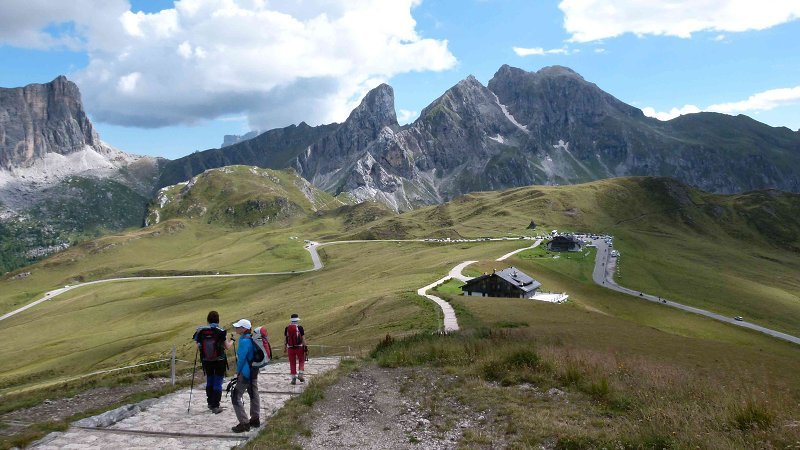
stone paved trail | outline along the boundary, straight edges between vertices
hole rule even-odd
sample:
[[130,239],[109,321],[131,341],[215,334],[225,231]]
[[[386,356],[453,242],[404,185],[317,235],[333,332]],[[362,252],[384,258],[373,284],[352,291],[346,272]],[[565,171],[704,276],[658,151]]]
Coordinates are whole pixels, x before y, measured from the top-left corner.
[[[188,414],[189,389],[185,389],[155,400],[141,411],[127,418],[108,426],[98,426],[96,422],[102,422],[99,416],[74,423],[65,433],[52,433],[31,447],[39,449],[101,449],[114,448],[137,449],[229,449],[255,436],[259,430],[252,430],[248,433],[236,434],[229,430],[237,423],[229,398],[223,397],[224,412],[214,416],[207,408],[205,398],[205,382],[201,374],[193,393],[191,410]],[[261,370],[258,382],[262,409],[261,418],[262,424],[280,408],[289,398],[302,392],[306,385],[315,376],[337,367],[339,363],[339,357],[311,358],[306,364],[306,384],[290,385],[288,362],[274,363]],[[94,426],[81,426],[91,422]]]

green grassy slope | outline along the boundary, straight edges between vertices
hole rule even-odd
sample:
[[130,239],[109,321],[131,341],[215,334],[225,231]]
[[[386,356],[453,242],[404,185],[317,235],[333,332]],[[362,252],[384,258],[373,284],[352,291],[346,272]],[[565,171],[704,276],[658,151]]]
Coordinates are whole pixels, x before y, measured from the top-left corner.
[[343,205],[327,193],[317,189],[290,169],[280,171],[249,166],[229,166],[209,170],[192,179],[189,183],[183,183],[162,189],[147,213],[147,223],[152,224],[175,217],[202,218],[206,221],[236,226],[248,226],[252,227],[279,222],[285,224],[305,215]]
[[39,194],[42,199],[28,210],[21,213],[20,217],[0,222],[0,274],[16,269],[40,259],[42,255],[55,252],[54,246],[67,245],[92,239],[107,233],[141,227],[149,200],[133,189],[117,181],[73,176]]
[[757,323],[797,335],[800,329],[800,254],[800,195],[767,191],[728,196],[713,195],[690,188],[671,179],[635,177],[605,180],[579,185],[551,187],[539,186],[513,189],[505,191],[468,194],[447,204],[418,210],[400,216],[381,219],[372,228],[374,234],[384,230],[402,229],[406,236],[440,235],[474,237],[500,233],[531,234],[526,228],[532,219],[539,225],[538,232],[546,233],[553,229],[605,233],[616,235],[615,245],[622,253],[619,281],[623,285],[729,315],[741,315]]
[[[23,280],[7,277],[0,282],[0,311],[8,311],[36,298],[36,294],[71,282],[138,274],[249,272],[305,269],[311,262],[302,246],[304,238],[327,241],[357,237],[486,236],[532,234],[526,227],[533,218],[543,229],[559,228],[613,233],[623,254],[621,283],[717,310],[751,308],[748,318],[762,312],[760,323],[797,333],[797,293],[797,222],[789,219],[797,205],[797,196],[771,193],[726,197],[708,195],[665,179],[627,178],[566,187],[530,187],[501,192],[471,194],[450,203],[397,216],[372,203],[309,212],[308,205],[289,220],[252,227],[248,220],[208,220],[210,216],[174,218],[138,231],[103,238],[59,254],[25,269],[32,274]],[[368,348],[387,333],[402,335],[436,328],[438,309],[416,295],[416,289],[437,279],[459,262],[470,259],[484,260],[472,270],[484,271],[501,264],[489,261],[523,245],[518,240],[475,244],[373,243],[326,246],[321,250],[327,267],[318,272],[267,278],[125,282],[78,289],[0,323],[1,359],[11,361],[1,379],[12,390],[153,357],[178,344],[183,359],[190,359],[193,351],[188,338],[210,308],[219,309],[226,323],[244,315],[267,325],[274,336],[292,311],[302,315],[312,343]],[[547,315],[538,318],[551,340],[582,336],[573,343],[580,348],[589,339],[588,322],[610,319],[600,342],[612,351],[625,351],[630,335],[654,328],[660,338],[652,343],[638,342],[642,352],[657,350],[666,341],[673,350],[685,345],[709,373],[733,367],[741,358],[727,355],[710,361],[707,348],[741,349],[746,360],[763,351],[764,370],[777,379],[788,378],[790,362],[800,360],[797,348],[753,332],[648,303],[594,286],[590,279],[591,259],[542,258],[529,251],[510,261],[543,282],[545,290],[569,292],[573,304],[563,305],[563,318],[549,324]],[[208,211],[219,211],[229,198],[241,203],[263,194],[251,185],[250,168],[211,171],[208,188],[200,197]],[[764,224],[753,218],[764,210],[785,221],[781,243],[776,246]],[[30,340],[30,330],[51,330],[57,340]],[[714,282],[722,277],[746,280],[750,290],[742,296],[742,286]],[[293,191],[283,196],[300,206],[305,195]],[[784,292],[788,302],[776,302],[767,293]],[[666,361],[675,356],[672,350],[662,354]]]

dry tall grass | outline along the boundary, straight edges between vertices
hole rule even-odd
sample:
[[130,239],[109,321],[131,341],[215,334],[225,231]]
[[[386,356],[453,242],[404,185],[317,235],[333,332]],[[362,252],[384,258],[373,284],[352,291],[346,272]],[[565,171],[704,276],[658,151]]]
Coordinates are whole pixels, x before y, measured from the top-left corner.
[[481,444],[469,441],[471,435],[480,436],[481,441],[502,442],[513,447],[525,447],[555,440],[557,448],[697,448],[718,449],[741,448],[798,448],[800,444],[800,397],[798,393],[766,383],[754,385],[738,377],[736,372],[705,374],[638,356],[628,356],[618,351],[587,350],[554,343],[539,344],[526,329],[479,330],[443,337],[425,335],[383,342],[372,355],[385,366],[429,365],[441,367],[444,371],[464,375],[464,382],[443,386],[447,393],[475,409],[492,411],[492,429],[502,430],[487,438],[485,433],[467,433],[464,444]]

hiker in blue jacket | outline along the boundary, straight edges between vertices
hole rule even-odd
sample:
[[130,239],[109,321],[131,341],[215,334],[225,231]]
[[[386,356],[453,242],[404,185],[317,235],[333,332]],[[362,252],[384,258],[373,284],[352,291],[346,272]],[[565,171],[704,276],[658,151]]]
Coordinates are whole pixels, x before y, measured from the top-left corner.
[[[239,423],[231,429],[234,433],[239,433],[249,431],[251,427],[260,427],[260,402],[257,384],[258,370],[251,367],[254,357],[254,345],[251,332],[252,326],[250,321],[246,319],[241,319],[233,324],[236,332],[240,336],[238,340],[239,344],[237,351],[237,382],[233,392],[232,399],[233,408]],[[249,418],[243,404],[243,397],[245,391],[250,399],[250,415]]]

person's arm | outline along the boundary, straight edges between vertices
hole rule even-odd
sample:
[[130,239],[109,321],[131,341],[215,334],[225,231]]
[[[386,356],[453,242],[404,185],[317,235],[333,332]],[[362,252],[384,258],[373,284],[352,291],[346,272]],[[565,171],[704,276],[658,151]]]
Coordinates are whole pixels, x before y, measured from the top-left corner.
[[200,347],[200,343],[198,333],[199,333],[199,329],[197,329],[194,333],[192,337],[192,340],[194,340],[199,351]]
[[244,368],[247,364],[247,343],[245,339],[239,339],[239,346],[237,350],[237,373],[244,376]]
[[224,348],[227,350],[233,347],[233,342],[234,344],[233,338],[233,334],[231,333],[229,337],[224,341]]

